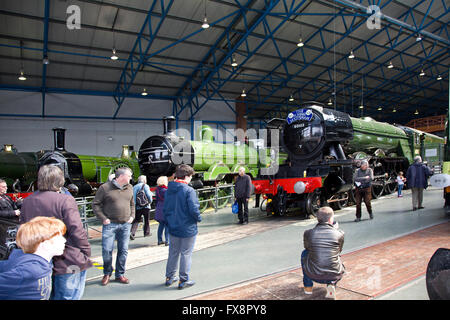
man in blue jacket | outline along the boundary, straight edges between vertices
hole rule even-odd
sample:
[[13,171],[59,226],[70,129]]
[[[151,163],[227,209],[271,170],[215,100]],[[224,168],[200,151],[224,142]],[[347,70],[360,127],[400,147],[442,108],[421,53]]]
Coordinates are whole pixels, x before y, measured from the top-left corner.
[[188,185],[193,177],[194,171],[190,166],[182,164],[178,166],[175,173],[176,177],[175,181],[169,182],[165,198],[163,210],[166,222],[167,222],[170,236],[169,255],[166,267],[166,286],[170,286],[174,282],[178,280],[175,275],[178,267],[178,262],[180,262],[179,273],[179,281],[178,288],[181,289],[194,285],[194,281],[189,279],[189,274],[191,266],[191,260],[197,233],[198,233],[197,222],[201,221],[198,198],[194,189]]

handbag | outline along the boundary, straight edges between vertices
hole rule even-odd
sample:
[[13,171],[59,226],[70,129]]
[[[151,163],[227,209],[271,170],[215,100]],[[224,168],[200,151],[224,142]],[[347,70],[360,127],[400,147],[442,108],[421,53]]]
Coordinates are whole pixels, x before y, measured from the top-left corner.
[[232,206],[232,212],[233,214],[237,214],[239,211],[238,203],[236,200]]

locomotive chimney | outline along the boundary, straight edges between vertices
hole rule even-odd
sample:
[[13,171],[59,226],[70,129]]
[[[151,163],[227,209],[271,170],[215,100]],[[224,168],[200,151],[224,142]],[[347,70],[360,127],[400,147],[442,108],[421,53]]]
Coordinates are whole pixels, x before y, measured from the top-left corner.
[[65,133],[66,129],[62,128],[53,128],[54,134],[54,150],[59,151],[65,151]]
[[163,134],[167,134],[172,133],[175,129],[175,117],[173,116],[167,116],[163,118]]
[[129,155],[129,146],[127,145],[122,145],[122,151],[121,158],[125,158],[126,159],[130,158]]

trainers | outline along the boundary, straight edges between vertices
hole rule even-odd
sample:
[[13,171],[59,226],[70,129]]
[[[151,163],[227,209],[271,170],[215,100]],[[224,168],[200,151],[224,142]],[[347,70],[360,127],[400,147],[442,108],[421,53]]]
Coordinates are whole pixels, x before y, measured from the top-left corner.
[[373,214],[369,214],[370,219],[373,219]]
[[329,285],[328,283],[327,288],[326,298],[336,300],[336,289],[334,285],[330,284]]
[[354,221],[354,222],[358,222],[362,220],[360,218],[356,218]]
[[196,283],[192,280],[187,280],[189,281],[185,281],[181,282],[181,280],[178,285],[178,289],[180,289],[180,290],[194,285]]
[[165,285],[168,286],[172,285],[172,284],[178,280],[178,278],[176,277],[172,277],[174,278],[166,278]]
[[304,287],[304,293],[308,295],[311,295],[313,290],[313,287]]

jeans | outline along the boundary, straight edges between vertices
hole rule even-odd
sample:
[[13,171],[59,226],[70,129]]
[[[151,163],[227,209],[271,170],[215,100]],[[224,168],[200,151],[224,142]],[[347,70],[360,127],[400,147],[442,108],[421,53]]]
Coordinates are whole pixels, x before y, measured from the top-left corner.
[[303,281],[304,287],[313,287],[313,282],[315,282],[323,284],[329,284],[336,285],[336,283],[341,279],[335,280],[318,280],[309,278],[306,274],[304,270],[304,262],[303,264],[304,259],[306,259],[308,254],[308,250],[306,249],[302,251],[301,258],[301,263],[303,274]]
[[168,227],[167,222],[159,222],[159,224],[157,234],[158,243],[162,242],[162,237],[164,231],[165,238],[165,242],[169,242],[169,240]]
[[401,196],[402,194],[402,190],[404,186],[403,184],[399,184],[398,187],[398,196]]
[[50,300],[80,300],[83,295],[85,287],[86,274],[87,270],[76,273],[69,274],[55,275],[52,276],[52,290]]
[[124,275],[127,256],[131,225],[130,223],[125,223],[121,224],[115,223],[111,223],[107,225],[103,225],[102,236],[102,251],[103,261],[104,275],[111,275],[113,271],[112,264],[112,254],[114,247],[114,240],[117,240],[117,245],[118,249],[116,261],[115,276],[118,277]]
[[192,260],[192,254],[195,244],[196,236],[185,238],[181,238],[170,235],[169,255],[166,267],[166,278],[172,278],[175,276],[178,266],[178,262],[180,262],[179,273],[180,282],[184,282],[189,280],[189,274],[191,266]]

